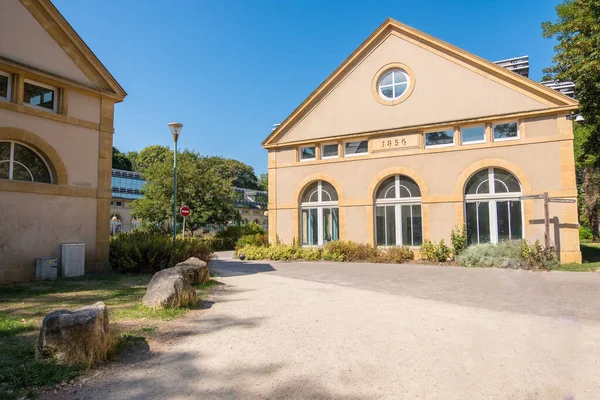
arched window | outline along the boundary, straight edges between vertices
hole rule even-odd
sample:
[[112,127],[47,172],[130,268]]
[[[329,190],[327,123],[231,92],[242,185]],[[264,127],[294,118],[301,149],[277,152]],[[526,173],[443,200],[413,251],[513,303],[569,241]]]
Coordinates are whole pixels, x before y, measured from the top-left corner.
[[397,175],[385,179],[378,187],[375,198],[375,214],[376,242],[378,246],[395,246],[399,245],[418,246],[422,243],[422,228],[421,195],[420,190],[416,182],[407,176]]
[[52,177],[51,170],[47,162],[33,149],[23,144],[12,141],[0,141],[0,179],[47,183],[52,183]]
[[465,215],[468,243],[473,244],[490,242],[495,244],[502,240],[523,238],[523,220],[522,203],[520,199],[522,192],[520,183],[510,172],[497,168],[487,168],[476,173],[470,178],[465,187]]
[[333,186],[327,182],[323,181],[316,181],[311,184],[304,190],[301,200],[301,229],[302,245],[311,246],[319,246],[330,241],[339,239],[339,223],[338,196],[337,192]]

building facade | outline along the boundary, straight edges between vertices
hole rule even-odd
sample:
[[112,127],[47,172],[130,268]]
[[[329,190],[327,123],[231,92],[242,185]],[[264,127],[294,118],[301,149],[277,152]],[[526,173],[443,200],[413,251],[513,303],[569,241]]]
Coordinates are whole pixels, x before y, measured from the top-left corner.
[[268,207],[268,196],[267,192],[257,190],[241,188],[235,188],[237,196],[237,198],[234,203],[234,206],[240,215],[241,221],[244,224],[252,222],[256,223],[262,226],[265,230],[268,229],[268,215],[267,211]]
[[111,180],[112,190],[112,199],[110,203],[110,234],[113,235],[122,231],[127,232],[137,227],[141,221],[139,218],[132,213],[130,202],[142,197],[142,193],[141,189],[146,182],[143,178],[141,173],[132,171],[127,171],[116,169],[112,169],[112,176]]
[[[549,196],[574,200],[577,196],[571,122],[567,117],[579,107],[575,100],[506,69],[389,18],[296,109],[262,143],[268,151],[269,185],[269,238],[289,243],[296,238],[305,246],[318,246],[335,239],[349,240],[381,246],[408,245],[416,248],[426,239],[448,241],[452,228],[466,224],[469,243],[496,242],[507,239],[524,238],[544,242],[544,200],[522,198],[547,192]],[[580,262],[577,207],[575,203],[550,203],[550,240],[564,262]]]
[[108,225],[111,190],[110,174],[111,168],[114,105],[124,99],[126,93],[49,0],[2,0],[0,4],[0,283],[35,279],[35,261],[37,257],[48,256],[58,257],[62,243],[85,243],[86,273],[103,272],[108,265]]

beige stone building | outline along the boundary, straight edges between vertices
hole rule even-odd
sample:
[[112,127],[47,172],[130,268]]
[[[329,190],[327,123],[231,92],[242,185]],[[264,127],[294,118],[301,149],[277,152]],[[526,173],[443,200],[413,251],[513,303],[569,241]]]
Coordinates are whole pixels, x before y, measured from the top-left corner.
[[0,5],[0,282],[27,281],[35,277],[35,258],[45,256],[59,257],[61,243],[85,243],[85,268],[88,273],[104,271],[108,263],[109,220],[110,213],[113,118],[114,105],[124,99],[126,93],[49,0],[1,0]]
[[[548,193],[550,197],[577,199],[572,126],[569,115],[579,107],[576,101],[533,81],[389,18],[308,97],[262,144],[268,151],[269,185],[269,233],[271,242],[278,236],[289,244],[295,237],[304,245],[317,246],[334,239],[350,240],[382,246],[405,245],[417,247],[426,239],[448,241],[452,228],[466,224],[469,243],[494,242],[514,238],[544,241],[544,201],[539,199],[521,199],[525,196]],[[576,203],[549,203],[550,240],[564,262],[581,262]]]

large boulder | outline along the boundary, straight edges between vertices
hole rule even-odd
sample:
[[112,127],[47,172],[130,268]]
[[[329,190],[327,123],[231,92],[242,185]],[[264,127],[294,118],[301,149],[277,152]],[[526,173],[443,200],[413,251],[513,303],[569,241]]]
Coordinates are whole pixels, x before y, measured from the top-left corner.
[[191,257],[185,261],[177,264],[174,268],[179,268],[190,284],[193,285],[200,283],[206,283],[209,279],[209,271],[207,263],[195,257]]
[[152,278],[147,288],[146,293],[142,299],[143,305],[153,308],[176,308],[183,307],[194,304],[196,300],[196,293],[183,270],[180,268],[175,267],[158,271]]
[[111,343],[108,324],[109,324],[107,306],[102,302],[98,302],[92,305],[80,308],[73,311],[59,310],[51,312],[44,318],[36,346],[36,354],[38,358],[55,358],[59,363],[74,364],[85,364],[89,365],[106,360],[108,349]]

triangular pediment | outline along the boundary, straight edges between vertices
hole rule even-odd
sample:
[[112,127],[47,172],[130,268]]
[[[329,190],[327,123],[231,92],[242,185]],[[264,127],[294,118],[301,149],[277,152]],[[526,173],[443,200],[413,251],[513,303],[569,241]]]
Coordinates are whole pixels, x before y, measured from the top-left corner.
[[[381,26],[262,143],[266,147],[282,144],[403,128],[542,110],[575,107],[577,102],[553,90],[398,22],[390,19]],[[400,64],[411,77],[412,85],[409,95],[397,104],[386,104],[377,93],[377,79],[384,70]]]
[[0,58],[58,76],[72,81],[113,95],[118,99],[124,98],[127,94],[49,0],[1,0],[0,5]]

